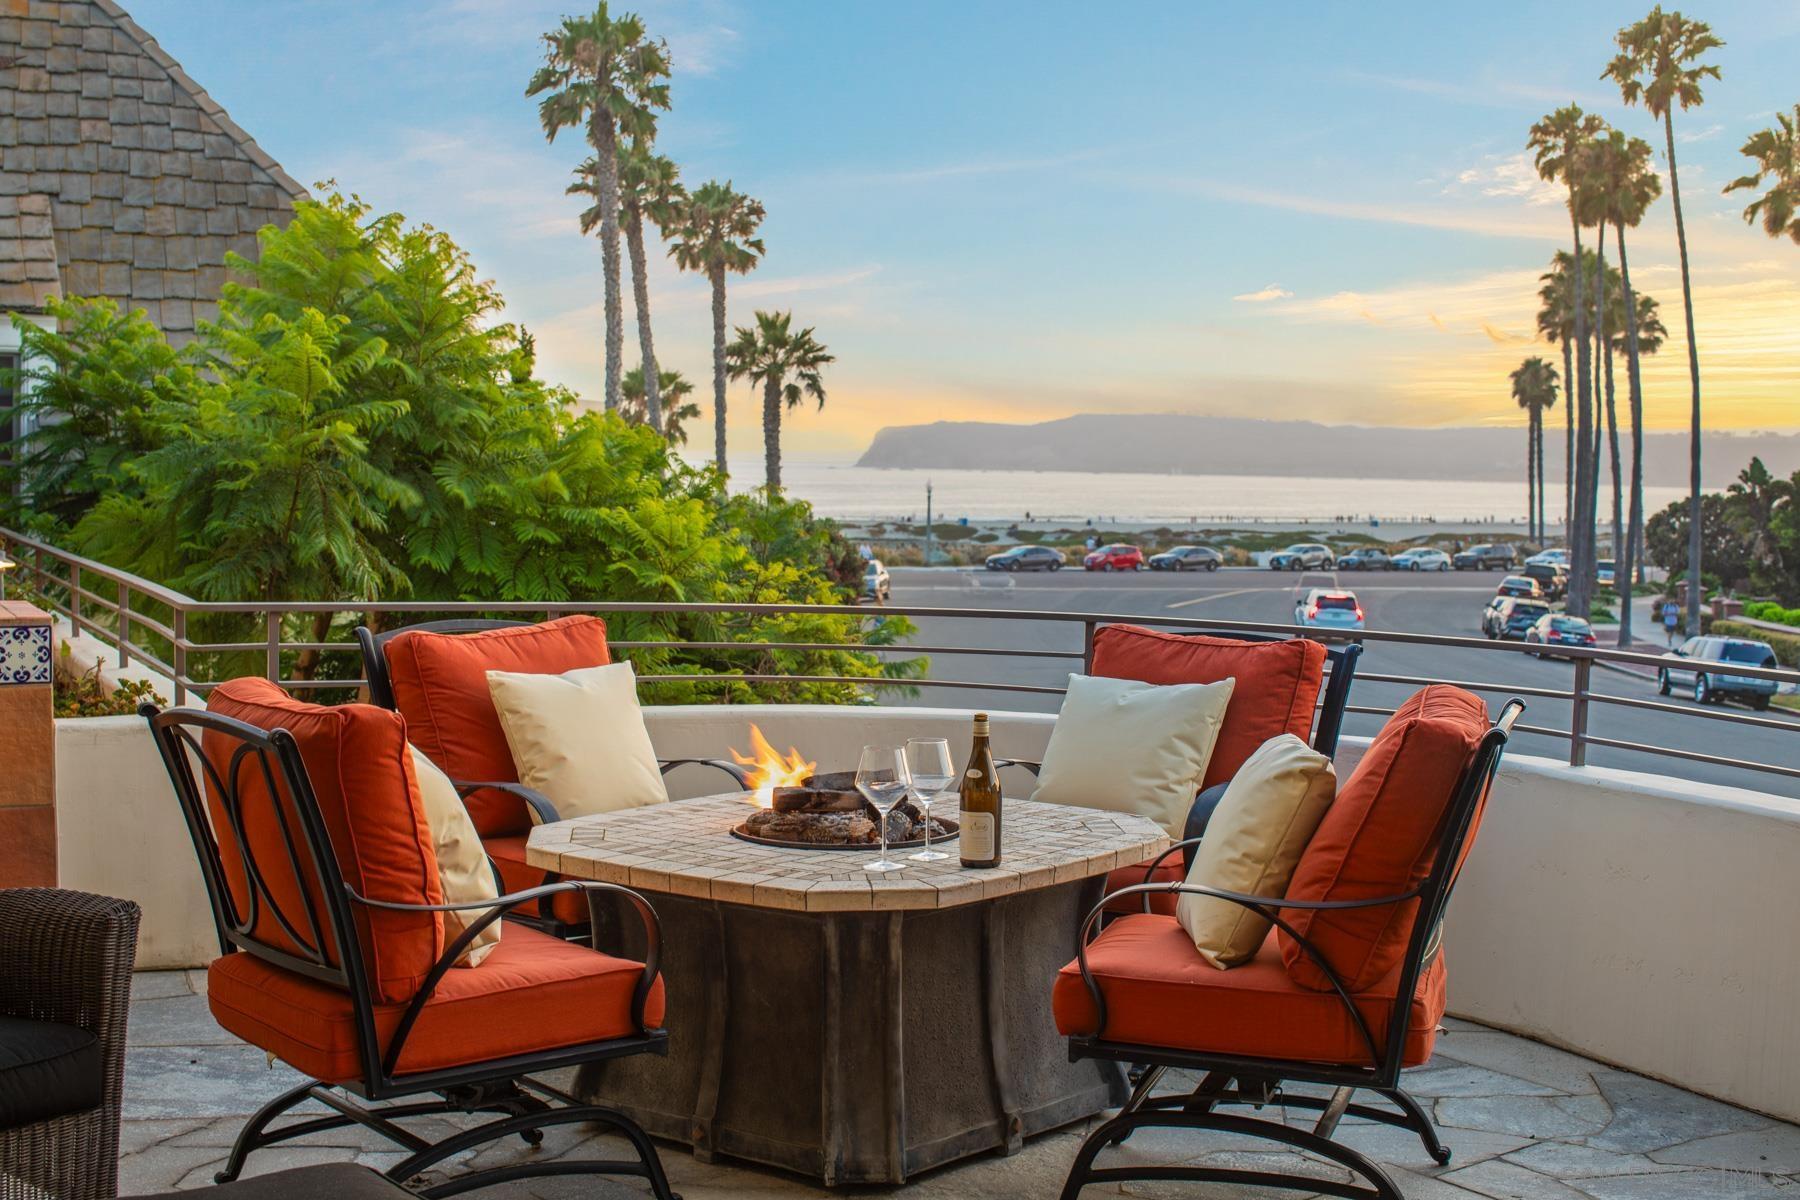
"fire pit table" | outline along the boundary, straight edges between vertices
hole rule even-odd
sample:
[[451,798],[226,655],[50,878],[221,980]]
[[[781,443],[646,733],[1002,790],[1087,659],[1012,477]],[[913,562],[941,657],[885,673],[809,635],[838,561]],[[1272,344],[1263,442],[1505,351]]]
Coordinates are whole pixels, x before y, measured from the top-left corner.
[[[1007,799],[1002,861],[996,870],[963,870],[949,841],[950,858],[879,876],[860,869],[872,852],[780,848],[743,841],[728,832],[746,819],[747,796],[736,794],[684,800],[540,826],[530,835],[528,859],[534,866],[568,876],[624,884],[647,894],[661,919],[670,1047],[667,1059],[620,1060],[584,1068],[575,1088],[586,1099],[621,1109],[658,1137],[688,1144],[705,1161],[721,1154],[792,1170],[832,1184],[903,1183],[912,1174],[983,1151],[1016,1152],[1026,1137],[1078,1120],[1126,1099],[1117,1064],[1069,1061],[1050,1012],[1051,982],[1073,954],[1080,919],[1101,896],[1107,871],[1152,857],[1170,844],[1161,828],[1144,817]],[[633,923],[603,915],[597,939],[602,947],[633,954]],[[933,813],[955,818],[954,802],[939,803]]]

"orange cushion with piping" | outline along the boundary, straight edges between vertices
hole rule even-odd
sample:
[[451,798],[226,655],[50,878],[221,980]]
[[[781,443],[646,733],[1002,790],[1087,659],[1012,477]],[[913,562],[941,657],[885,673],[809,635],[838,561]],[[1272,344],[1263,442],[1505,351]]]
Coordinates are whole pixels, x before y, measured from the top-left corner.
[[[528,863],[526,853],[528,834],[509,834],[484,839],[483,846],[500,873],[502,885],[508,894],[556,881],[560,877]],[[549,912],[544,911],[545,902],[541,900],[510,910],[519,916],[550,917],[570,925],[587,926],[591,921],[586,899],[578,891],[558,892],[548,898]]]
[[[517,782],[518,776],[507,740],[491,697],[486,675],[489,670],[533,674],[560,674],[574,669],[606,665],[611,662],[604,621],[592,615],[572,615],[540,624],[459,634],[412,631],[395,636],[384,647],[396,708],[405,716],[413,745],[457,782]],[[482,836],[528,831],[531,824],[522,800],[504,793],[483,790],[466,797],[470,815]]]
[[1299,638],[1275,642],[1249,642],[1229,638],[1163,633],[1127,624],[1102,626],[1095,634],[1091,674],[1158,684],[1213,683],[1235,677],[1236,683],[1201,788],[1228,781],[1264,742],[1285,732],[1309,742],[1317,703],[1322,689],[1327,650],[1322,643]]
[[[1088,960],[1107,1004],[1105,1040],[1225,1055],[1291,1059],[1335,1065],[1370,1065],[1368,1048],[1339,996],[1299,987],[1287,973],[1273,932],[1250,962],[1222,972],[1205,961],[1175,917],[1140,913],[1115,919],[1089,947]],[[1409,1067],[1429,1059],[1446,1002],[1446,970],[1440,954],[1421,976],[1410,1005],[1403,1063]],[[1075,961],[1060,969],[1053,987],[1053,1010],[1058,1029],[1065,1036],[1096,1034],[1098,1014]],[[1397,970],[1354,999],[1379,1049],[1383,1047],[1398,985]]]
[[[1105,886],[1108,895],[1123,888],[1146,883],[1178,883],[1184,881],[1186,874],[1185,861],[1179,853],[1164,860],[1146,875],[1150,860],[1122,868],[1116,868],[1108,874]],[[1145,911],[1144,902],[1146,894],[1140,893],[1108,901],[1106,908],[1107,913],[1141,913]],[[1177,898],[1175,894],[1149,893],[1150,912],[1172,916],[1176,910]]]
[[[1490,722],[1482,699],[1458,687],[1434,684],[1421,690],[1396,709],[1365,753],[1321,821],[1289,882],[1286,898],[1311,901],[1362,900],[1403,893],[1419,885],[1432,868],[1442,820],[1457,786]],[[1296,933],[1310,941],[1352,992],[1364,991],[1393,970],[1403,957],[1419,902],[1415,899],[1378,907],[1327,912],[1287,909],[1282,913]],[[1327,977],[1292,937],[1282,932],[1282,955],[1291,976],[1302,986],[1323,991],[1332,987]]]
[[[361,703],[327,707],[296,700],[272,681],[255,677],[228,680],[208,696],[208,711],[266,730],[286,729],[295,739],[345,883],[365,898],[412,904],[441,904],[442,894],[432,838],[408,751],[406,723],[401,715]],[[251,856],[282,914],[305,944],[315,941],[302,899],[302,879],[311,898],[328,962],[340,962],[292,798],[280,787],[280,815],[254,755],[242,759],[236,772],[239,803]],[[410,999],[445,947],[441,915],[374,909],[352,902],[374,993],[385,1001]],[[251,895],[243,861],[211,776],[204,781],[227,883],[242,913]],[[202,734],[202,752],[222,777],[230,778],[232,754],[245,743],[213,730]],[[257,938],[289,952],[302,948],[277,921],[266,897],[258,897]],[[284,815],[303,874],[296,878],[281,831]]]
[[[630,1015],[631,998],[644,970],[641,965],[515,925],[477,968],[448,971],[422,1010],[401,1053],[397,1069],[403,1074],[462,1066],[636,1034]],[[282,969],[245,953],[232,953],[213,961],[208,972],[208,1005],[221,1026],[243,1040],[271,1052],[303,1074],[331,1083],[364,1077],[350,996],[340,989]],[[377,1005],[374,1014],[377,1035],[384,1051],[407,1006],[396,1003]],[[659,977],[646,1001],[645,1020],[650,1027],[661,1026],[664,1008],[663,982]]]

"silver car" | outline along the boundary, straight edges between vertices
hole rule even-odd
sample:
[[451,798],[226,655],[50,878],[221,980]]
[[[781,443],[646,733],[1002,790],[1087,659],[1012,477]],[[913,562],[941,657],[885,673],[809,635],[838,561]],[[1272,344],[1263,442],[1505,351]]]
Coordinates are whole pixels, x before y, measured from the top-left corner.
[[1272,570],[1289,570],[1330,569],[1335,563],[1335,555],[1329,547],[1318,543],[1296,543],[1271,555],[1267,563]]
[[1727,637],[1704,636],[1690,638],[1664,656],[1666,665],[1658,670],[1658,688],[1660,695],[1670,695],[1677,684],[1689,685],[1696,703],[1719,703],[1728,698],[1740,700],[1758,711],[1766,711],[1779,686],[1774,680],[1728,674],[1729,665],[1775,668],[1778,662],[1772,647],[1760,641]]
[[879,560],[870,559],[866,562],[860,597],[883,605],[891,596],[891,581],[888,570]]

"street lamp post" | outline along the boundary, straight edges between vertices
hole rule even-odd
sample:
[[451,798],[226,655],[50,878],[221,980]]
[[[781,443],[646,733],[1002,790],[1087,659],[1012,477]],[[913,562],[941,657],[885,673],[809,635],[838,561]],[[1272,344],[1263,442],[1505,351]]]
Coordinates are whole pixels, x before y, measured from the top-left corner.
[[932,482],[928,480],[926,486],[926,529],[924,559],[924,565],[929,566],[932,564],[934,535],[932,509]]

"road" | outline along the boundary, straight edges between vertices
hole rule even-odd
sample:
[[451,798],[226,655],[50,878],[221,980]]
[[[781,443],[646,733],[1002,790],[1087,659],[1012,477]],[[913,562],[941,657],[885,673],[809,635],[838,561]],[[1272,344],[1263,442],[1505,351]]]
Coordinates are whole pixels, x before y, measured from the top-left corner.
[[[1193,574],[1061,572],[1013,575],[973,569],[894,568],[891,606],[1102,613],[1126,619],[1208,618],[1274,622],[1291,621],[1298,576],[1247,568]],[[1500,577],[1500,572],[1419,574],[1307,572],[1305,587],[1336,583],[1357,592],[1369,629],[1479,637],[1479,616]],[[1350,704],[1391,709],[1414,690],[1411,686],[1363,680],[1363,674],[1399,675],[1491,684],[1482,694],[1496,709],[1509,687],[1570,688],[1574,667],[1565,661],[1453,648],[1366,643]],[[1591,735],[1766,763],[1800,763],[1800,718],[1776,709],[1767,714],[1779,729],[1595,703],[1589,708]],[[1080,652],[1079,623],[924,618],[913,642],[922,646]],[[1744,787],[1800,799],[1800,778],[1590,746],[1589,763]],[[1061,687],[1080,659],[932,654],[932,678]],[[962,706],[1055,712],[1059,696],[998,690],[926,688],[925,699]],[[1594,668],[1592,690],[1622,697],[1657,700],[1654,679],[1621,670]],[[1566,730],[1572,705],[1560,699],[1529,697],[1525,724]],[[1521,733],[1514,741],[1519,752],[1567,760],[1566,740]],[[1381,717],[1352,713],[1345,720],[1346,733],[1369,736],[1379,728]],[[1693,712],[1753,714],[1741,705],[1702,709],[1680,693],[1668,702]]]

